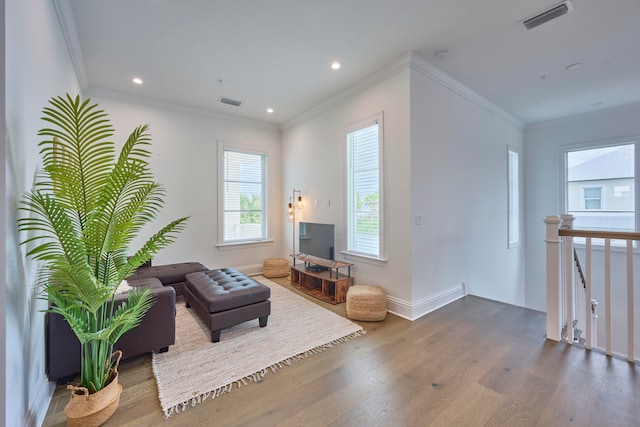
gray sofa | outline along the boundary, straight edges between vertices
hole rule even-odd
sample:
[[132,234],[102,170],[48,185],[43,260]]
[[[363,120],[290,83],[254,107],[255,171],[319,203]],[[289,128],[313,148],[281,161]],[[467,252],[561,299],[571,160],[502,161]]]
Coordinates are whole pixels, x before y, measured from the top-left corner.
[[[130,286],[150,288],[155,297],[155,303],[149,310],[142,320],[140,325],[126,333],[116,342],[115,349],[123,350],[123,359],[129,358],[153,351],[159,352],[168,351],[169,347],[175,343],[175,308],[176,294],[181,293],[186,274],[194,272],[208,270],[203,264],[191,262],[167,265],[141,267],[131,276],[127,279]],[[77,338],[63,317],[57,314],[48,313],[45,317],[47,374],[50,380],[54,381],[65,382],[71,381],[80,371],[80,344]],[[127,293],[115,296],[115,304],[120,304],[127,299]]]

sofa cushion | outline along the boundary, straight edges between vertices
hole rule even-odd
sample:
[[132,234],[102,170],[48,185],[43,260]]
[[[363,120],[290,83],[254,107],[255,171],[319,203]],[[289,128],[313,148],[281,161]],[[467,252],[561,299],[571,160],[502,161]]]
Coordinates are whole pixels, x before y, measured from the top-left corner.
[[127,280],[137,280],[147,278],[157,278],[165,286],[172,286],[175,290],[177,295],[182,295],[182,288],[185,283],[185,275],[192,272],[203,271],[209,270],[208,268],[198,262],[186,262],[182,263],[179,263],[164,265],[144,267],[139,267]]
[[197,262],[185,262],[183,263],[170,264],[148,267],[140,267],[128,278],[129,280],[153,277],[158,278],[164,286],[185,281],[185,275],[192,272],[209,270],[208,268]]
[[164,286],[159,279],[154,277],[147,277],[149,278],[132,279],[128,279],[128,284],[132,287],[138,287],[154,289],[161,288]]
[[200,272],[191,273],[186,276],[187,282],[187,286],[195,298],[211,313],[223,311],[260,302],[269,299],[270,295],[270,288],[257,282],[234,269],[226,268]]

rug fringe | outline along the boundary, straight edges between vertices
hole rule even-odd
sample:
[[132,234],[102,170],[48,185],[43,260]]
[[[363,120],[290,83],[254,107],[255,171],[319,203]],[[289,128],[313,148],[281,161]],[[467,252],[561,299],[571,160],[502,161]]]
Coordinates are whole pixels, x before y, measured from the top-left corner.
[[327,349],[343,343],[366,334],[364,328],[350,334],[291,357],[276,363],[255,373],[213,390],[194,395],[186,401],[165,409],[163,409],[165,420],[173,415],[186,410],[189,405],[193,407],[209,398],[214,399],[222,394],[231,392],[234,384],[239,388],[252,382],[259,382],[270,370],[273,374],[279,369],[291,365],[291,363],[321,353]]

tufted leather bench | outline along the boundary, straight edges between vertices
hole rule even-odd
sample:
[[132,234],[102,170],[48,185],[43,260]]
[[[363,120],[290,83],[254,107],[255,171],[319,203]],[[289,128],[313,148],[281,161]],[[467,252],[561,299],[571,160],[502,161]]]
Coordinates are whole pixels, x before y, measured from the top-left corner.
[[260,327],[265,327],[270,313],[270,288],[255,281],[232,268],[214,269],[186,274],[186,283],[183,289],[183,294],[187,308],[193,308],[210,330],[212,342],[220,342],[220,330],[240,323],[258,318]]

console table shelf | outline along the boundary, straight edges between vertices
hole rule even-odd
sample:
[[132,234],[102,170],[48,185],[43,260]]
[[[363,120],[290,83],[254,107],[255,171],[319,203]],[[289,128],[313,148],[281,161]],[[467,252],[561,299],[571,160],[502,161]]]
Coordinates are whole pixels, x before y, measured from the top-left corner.
[[[291,285],[296,288],[316,298],[332,304],[337,304],[346,301],[346,295],[349,288],[352,285],[353,279],[350,275],[350,271],[352,264],[339,261],[333,261],[303,254],[292,254],[294,261],[291,267]],[[312,266],[317,266],[326,268],[329,270],[313,271],[308,268]],[[346,267],[348,270],[348,274],[339,273],[339,269]],[[295,260],[303,261],[305,263],[296,265]]]

